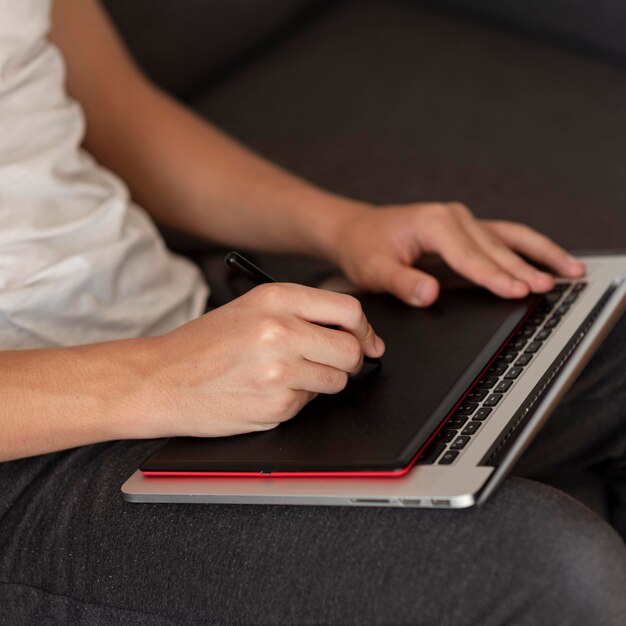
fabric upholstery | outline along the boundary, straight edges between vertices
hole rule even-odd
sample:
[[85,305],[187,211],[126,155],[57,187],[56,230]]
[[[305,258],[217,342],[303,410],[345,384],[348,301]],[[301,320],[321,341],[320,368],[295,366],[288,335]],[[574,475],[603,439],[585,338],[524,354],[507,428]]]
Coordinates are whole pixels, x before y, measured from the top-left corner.
[[158,84],[179,95],[186,95],[204,83],[214,73],[221,70],[234,60],[275,33],[307,10],[320,2],[313,0],[210,0],[102,0],[140,65]]
[[404,202],[420,200],[462,200],[482,216],[522,220],[574,248],[604,248],[624,246],[626,237],[626,71],[576,54],[405,3],[368,1],[342,3],[251,65],[192,102],[199,111],[252,147],[298,173],[335,191],[375,202]]
[[517,0],[422,0],[421,4],[430,5],[446,9],[459,10],[464,14],[495,21],[499,24],[505,26],[569,46],[622,63],[626,62],[626,4],[621,0],[525,0],[521,2]]

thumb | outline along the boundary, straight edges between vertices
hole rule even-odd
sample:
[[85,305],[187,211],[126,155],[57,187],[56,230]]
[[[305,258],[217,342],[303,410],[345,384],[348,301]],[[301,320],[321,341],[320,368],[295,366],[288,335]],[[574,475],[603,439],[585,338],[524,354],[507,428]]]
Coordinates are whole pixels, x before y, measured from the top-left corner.
[[422,271],[406,265],[394,259],[384,257],[379,260],[377,270],[379,287],[391,293],[409,305],[421,307],[427,307],[435,302],[439,294],[439,283],[434,277]]

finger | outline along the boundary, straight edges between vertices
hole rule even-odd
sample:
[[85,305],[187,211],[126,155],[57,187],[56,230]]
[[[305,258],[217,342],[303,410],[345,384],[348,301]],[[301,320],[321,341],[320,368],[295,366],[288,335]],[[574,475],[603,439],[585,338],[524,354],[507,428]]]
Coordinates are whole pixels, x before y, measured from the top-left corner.
[[318,363],[313,363],[307,360],[303,359],[294,366],[293,377],[291,388],[295,390],[302,390],[311,393],[335,394],[341,391],[346,387],[349,377],[346,372],[329,366]]
[[304,359],[314,363],[321,364],[352,374],[359,372],[363,364],[363,348],[358,339],[351,333],[337,329],[332,329],[300,320],[296,328],[297,345],[296,349]]
[[505,298],[518,298],[528,296],[529,290],[527,285],[517,279],[488,256],[485,252],[470,236],[456,219],[449,219],[442,223],[431,236],[431,244],[428,251],[439,253],[450,267],[463,276]]
[[404,264],[392,258],[380,256],[373,264],[374,269],[371,275],[375,288],[387,291],[406,303],[413,306],[426,307],[434,303],[439,295],[439,284],[435,278],[424,272]]
[[527,284],[533,292],[540,293],[552,289],[554,285],[554,279],[550,274],[538,270],[528,263],[504,244],[496,234],[485,228],[483,222],[479,222],[464,206],[458,217],[463,223],[467,231],[481,248],[499,265],[509,272],[513,277]]
[[510,247],[526,256],[553,269],[559,274],[570,277],[578,277],[584,275],[585,271],[584,263],[568,254],[566,250],[544,235],[525,225],[511,222],[487,221],[484,225],[495,234]]
[[554,287],[554,279],[550,274],[540,271],[525,261],[518,255],[507,247],[496,244],[490,248],[490,252],[495,261],[510,272],[514,277],[528,285],[531,291],[535,293],[543,293],[548,291]]
[[534,293],[543,293],[550,290],[554,287],[554,279],[550,274],[541,271],[531,265],[510,249],[497,243],[490,248],[492,256],[499,265],[503,267],[512,275],[519,280],[525,282]]
[[365,316],[360,302],[354,296],[287,283],[277,283],[259,286],[253,290],[264,307],[282,314],[289,312],[306,321],[329,326],[336,326],[353,334],[359,341],[365,354],[372,357],[380,357],[384,351],[384,342],[378,337]]

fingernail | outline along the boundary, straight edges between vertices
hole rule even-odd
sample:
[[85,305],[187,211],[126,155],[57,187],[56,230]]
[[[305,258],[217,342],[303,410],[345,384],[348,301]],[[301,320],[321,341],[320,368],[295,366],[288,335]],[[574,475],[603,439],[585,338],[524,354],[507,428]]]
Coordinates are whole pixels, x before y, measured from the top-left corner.
[[511,284],[514,292],[518,295],[525,295],[530,291],[529,286],[524,283],[520,281],[513,280]]
[[377,335],[376,336],[374,342],[374,347],[376,351],[377,352],[381,354],[384,352],[385,348],[385,344],[383,340]]
[[416,304],[420,305],[424,304],[427,300],[428,294],[428,282],[422,282],[417,285],[414,294],[414,299]]
[[580,260],[570,255],[567,255],[566,259],[572,270],[575,275],[581,275],[585,272],[585,267],[584,263]]

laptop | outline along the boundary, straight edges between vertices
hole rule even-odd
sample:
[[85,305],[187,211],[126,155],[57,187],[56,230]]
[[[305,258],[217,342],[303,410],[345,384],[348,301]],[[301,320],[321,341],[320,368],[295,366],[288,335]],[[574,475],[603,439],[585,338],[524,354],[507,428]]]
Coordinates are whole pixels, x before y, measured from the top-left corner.
[[520,301],[502,300],[478,288],[459,287],[443,290],[439,302],[425,310],[411,308],[389,296],[361,295],[362,306],[377,332],[386,340],[387,349],[380,367],[368,365],[340,394],[316,398],[291,420],[271,431],[219,438],[172,438],[151,454],[121,488],[125,500],[132,502],[171,502],[463,508],[484,502],[508,473],[626,308],[626,254],[585,256],[587,275],[578,281],[559,279],[552,292]]

